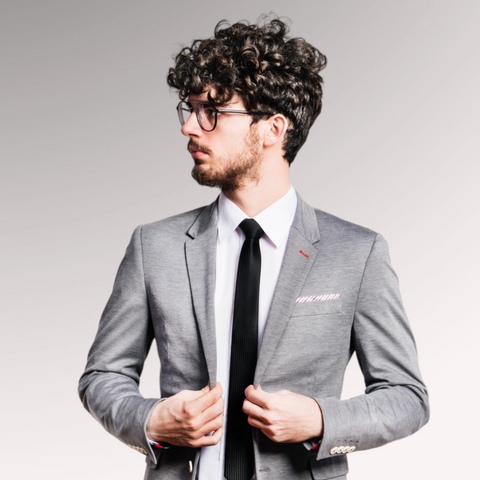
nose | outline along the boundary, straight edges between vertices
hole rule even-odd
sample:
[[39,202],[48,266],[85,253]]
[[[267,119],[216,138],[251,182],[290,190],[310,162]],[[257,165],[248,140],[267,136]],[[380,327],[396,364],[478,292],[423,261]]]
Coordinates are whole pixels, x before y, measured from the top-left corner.
[[182,134],[191,137],[191,136],[200,137],[203,133],[203,131],[199,124],[195,111],[193,111],[187,120],[181,128]]

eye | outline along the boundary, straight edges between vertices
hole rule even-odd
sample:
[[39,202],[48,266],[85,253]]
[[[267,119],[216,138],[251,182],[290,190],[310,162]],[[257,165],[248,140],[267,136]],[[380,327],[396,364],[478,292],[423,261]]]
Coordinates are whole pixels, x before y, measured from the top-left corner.
[[215,110],[211,105],[205,104],[204,103],[203,108],[205,117],[210,119],[214,117],[215,115]]

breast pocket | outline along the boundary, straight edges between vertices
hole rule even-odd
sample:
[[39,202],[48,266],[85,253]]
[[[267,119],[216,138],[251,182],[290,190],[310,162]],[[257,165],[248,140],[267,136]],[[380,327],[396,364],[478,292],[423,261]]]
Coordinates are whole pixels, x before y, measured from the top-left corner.
[[334,314],[338,314],[342,313],[342,302],[340,297],[323,300],[301,300],[313,297],[299,297],[292,313],[292,317],[301,316],[310,316]]

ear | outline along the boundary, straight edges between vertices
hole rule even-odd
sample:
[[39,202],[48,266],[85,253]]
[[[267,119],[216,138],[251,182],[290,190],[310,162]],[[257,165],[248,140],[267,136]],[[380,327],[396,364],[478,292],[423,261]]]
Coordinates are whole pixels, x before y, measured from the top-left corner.
[[264,146],[268,148],[274,146],[280,142],[280,145],[282,145],[284,137],[288,127],[288,120],[284,115],[280,114],[276,114],[266,120],[267,130],[263,138],[264,140]]

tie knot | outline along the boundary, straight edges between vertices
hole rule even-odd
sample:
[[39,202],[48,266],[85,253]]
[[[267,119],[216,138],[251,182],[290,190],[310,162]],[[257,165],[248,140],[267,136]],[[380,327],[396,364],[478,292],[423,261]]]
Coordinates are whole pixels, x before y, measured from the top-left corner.
[[241,222],[239,226],[245,235],[245,237],[257,240],[261,238],[264,234],[264,232],[260,226],[255,220],[250,218],[251,219],[246,219]]

